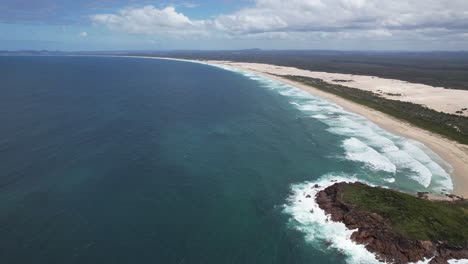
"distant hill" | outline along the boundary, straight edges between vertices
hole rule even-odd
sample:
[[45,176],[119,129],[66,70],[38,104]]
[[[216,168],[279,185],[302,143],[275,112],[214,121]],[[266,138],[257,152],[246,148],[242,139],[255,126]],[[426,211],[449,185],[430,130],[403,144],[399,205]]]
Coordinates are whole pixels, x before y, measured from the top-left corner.
[[384,78],[396,79],[439,87],[468,90],[468,51],[405,52],[387,51],[345,51],[323,50],[263,50],[255,48],[254,49],[213,51],[193,50],[149,51],[103,51],[83,52],[39,51],[26,50],[22,51],[0,51],[0,55],[68,55],[72,54],[79,55],[111,55],[157,56],[190,59],[213,60],[226,60],[240,62],[253,62],[295,67],[306,70],[376,76]]
[[431,52],[397,52],[389,51],[385,52],[363,51],[341,51],[319,50],[283,50],[271,51],[256,49],[250,50],[214,51],[169,51],[141,53],[137,52],[125,53],[133,55],[161,56],[190,59],[217,60],[226,60],[240,62],[253,62],[295,67],[306,70],[363,75],[370,75],[385,78],[404,80],[410,82],[426,84],[433,86],[454,89],[461,89],[468,90],[468,52],[464,51],[456,52],[445,52],[441,51]]

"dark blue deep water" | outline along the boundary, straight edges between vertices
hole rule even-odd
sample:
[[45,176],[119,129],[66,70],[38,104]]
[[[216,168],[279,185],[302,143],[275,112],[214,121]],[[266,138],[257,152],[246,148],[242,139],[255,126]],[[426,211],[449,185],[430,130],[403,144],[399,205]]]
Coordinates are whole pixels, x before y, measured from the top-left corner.
[[337,171],[348,174],[365,171],[369,180],[377,174],[370,169],[364,169],[361,163],[344,158],[342,143],[344,136],[327,132],[329,126],[317,119],[308,118],[277,92],[260,87],[259,82],[240,74],[209,66],[183,62],[129,58],[71,57],[0,57],[0,263],[10,264],[19,263],[337,263],[345,263],[346,255],[306,241],[304,234],[291,227],[291,216],[283,211],[293,184],[314,180],[328,173]]

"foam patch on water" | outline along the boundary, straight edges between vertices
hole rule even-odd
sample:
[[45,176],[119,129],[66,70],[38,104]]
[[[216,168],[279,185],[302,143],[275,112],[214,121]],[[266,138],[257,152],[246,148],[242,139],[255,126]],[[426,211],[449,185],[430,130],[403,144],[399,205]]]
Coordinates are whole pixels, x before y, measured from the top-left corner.
[[396,181],[395,178],[386,178],[383,180],[389,183],[394,183]]
[[312,115],[311,117],[315,118],[316,119],[327,119],[328,117],[324,115],[320,114],[316,114],[318,115]]

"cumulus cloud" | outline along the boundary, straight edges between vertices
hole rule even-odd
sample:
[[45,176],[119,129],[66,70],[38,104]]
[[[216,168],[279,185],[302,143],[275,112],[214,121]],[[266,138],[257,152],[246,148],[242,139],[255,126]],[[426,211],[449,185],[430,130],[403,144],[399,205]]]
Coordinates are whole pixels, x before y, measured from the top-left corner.
[[97,14],[90,17],[94,23],[104,25],[114,30],[122,30],[129,33],[153,35],[158,34],[181,35],[221,35],[230,37],[247,38],[254,36],[277,36],[282,38],[299,35],[341,37],[390,38],[401,36],[422,36],[443,31],[445,35],[449,34],[458,35],[465,34],[468,27],[468,0],[452,0],[448,1],[432,0],[396,0],[392,1],[368,0],[256,0],[253,5],[228,14],[223,14],[203,20],[193,20],[178,11],[173,7],[167,7],[160,9],[153,6],[124,8],[115,14]]
[[170,6],[160,9],[150,5],[139,8],[130,7],[122,9],[116,14],[97,14],[90,17],[94,23],[104,25],[113,30],[122,30],[129,33],[153,35],[158,34],[187,34],[202,33],[204,27],[205,21],[198,21],[192,20],[183,14],[176,11],[175,7]]
[[257,0],[255,7],[246,8],[232,14],[222,15],[215,19],[218,28],[239,34],[261,32],[284,31],[324,31],[328,32],[344,30],[406,29],[429,28],[446,28],[455,29],[468,28],[468,1],[462,0],[455,0],[447,1],[433,0],[405,1],[401,0],[395,1],[367,0],[293,0],[289,1],[275,0]]

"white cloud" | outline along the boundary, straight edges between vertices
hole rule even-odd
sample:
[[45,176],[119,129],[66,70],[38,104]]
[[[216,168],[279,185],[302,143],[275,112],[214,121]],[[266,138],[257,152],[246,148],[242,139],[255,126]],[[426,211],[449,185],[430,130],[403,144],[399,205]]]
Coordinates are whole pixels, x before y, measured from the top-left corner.
[[81,32],[77,35],[80,37],[84,38],[88,36],[88,33],[86,32]]
[[135,34],[174,36],[222,36],[232,38],[252,38],[256,36],[269,38],[276,36],[281,39],[307,35],[313,37],[324,36],[328,38],[347,39],[356,37],[381,39],[386,38],[398,38],[436,35],[442,32],[445,37],[449,35],[459,35],[465,33],[468,26],[468,0],[449,0],[445,1],[437,0],[396,0],[390,1],[372,0],[256,0],[253,5],[228,14],[223,14],[203,20],[193,20],[181,13],[171,6],[160,9],[152,6],[124,8],[115,14],[97,14],[90,17],[94,23],[104,25],[113,30],[119,30]]
[[468,0],[452,0],[448,1],[432,0],[415,0],[411,1],[401,0],[395,1],[367,0],[293,0],[289,1],[273,0],[257,0],[255,7],[246,8],[232,14],[219,16],[215,21],[218,28],[239,34],[259,32],[286,31],[325,31],[330,32],[344,30],[406,29],[433,27],[448,28],[468,28]]
[[170,6],[160,9],[150,5],[139,8],[130,7],[122,9],[116,14],[97,14],[90,17],[93,22],[97,24],[102,24],[113,30],[121,30],[129,33],[138,34],[154,35],[159,34],[192,34],[203,31],[204,21],[193,21],[183,14],[176,11],[174,7]]

